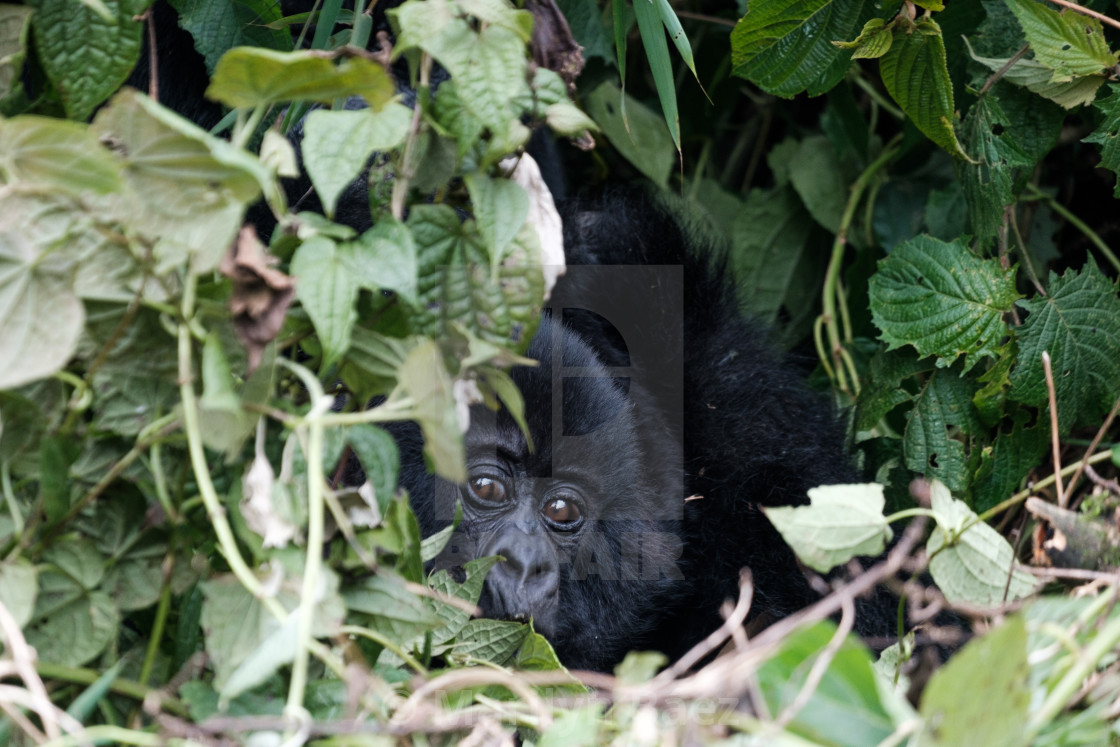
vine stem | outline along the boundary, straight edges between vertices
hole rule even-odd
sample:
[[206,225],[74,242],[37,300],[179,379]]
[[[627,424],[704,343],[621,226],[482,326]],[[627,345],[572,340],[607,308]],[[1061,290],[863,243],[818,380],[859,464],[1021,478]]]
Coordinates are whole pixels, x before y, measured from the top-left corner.
[[266,591],[253,571],[242,558],[224,508],[211,479],[203,447],[196,395],[194,389],[192,373],[192,338],[189,321],[192,317],[197,286],[197,275],[188,271],[185,279],[182,302],[182,319],[178,326],[178,372],[183,424],[187,437],[189,455],[197,486],[218,540],[219,548],[237,579],[279,620],[286,619],[286,613],[278,602]]
[[[1030,487],[1018,493],[978,515],[978,521],[986,521],[996,515],[1022,502],[1033,493],[1052,484],[1058,479],[1054,473],[1035,483]],[[1068,465],[1061,470],[1061,477],[1068,476],[1084,465],[1091,465],[1111,458],[1112,454],[1111,449],[1106,449],[1075,463]]]
[[1059,5],[1079,13],[1096,19],[1106,24],[1114,26],[1116,28],[1120,28],[1120,22],[1100,13],[1084,7],[1070,0],[1051,0],[1054,4]]
[[1049,207],[1072,225],[1088,239],[1116,270],[1120,272],[1120,260],[1103,239],[1084,222],[1064,206],[1059,203],[1051,196],[1033,184],[1027,184],[1028,198],[1045,201]]
[[[851,344],[850,330],[846,329],[845,339],[841,340],[841,331],[837,320],[847,318],[846,298],[837,292],[840,284],[840,273],[847,244],[847,237],[857,209],[868,187],[897,153],[901,138],[900,134],[890,141],[879,156],[862,172],[850,188],[850,192],[834,242],[822,292],[822,318],[827,336],[828,345],[822,356],[822,363],[828,370],[829,364],[825,356],[830,356],[836,361],[835,378],[837,385],[842,391],[855,395],[859,394],[859,382],[858,373],[850,356],[846,355],[844,344]],[[838,314],[837,298],[843,307]],[[848,383],[849,376],[851,380],[850,389]]]

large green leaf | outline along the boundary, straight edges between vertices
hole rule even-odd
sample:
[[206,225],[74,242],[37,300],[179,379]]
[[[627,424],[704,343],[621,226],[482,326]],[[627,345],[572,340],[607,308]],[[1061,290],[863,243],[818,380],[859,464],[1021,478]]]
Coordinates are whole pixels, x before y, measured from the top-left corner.
[[[661,16],[653,4],[663,0],[653,0],[653,2],[638,2],[633,5],[634,12],[656,90],[662,107],[663,115],[676,149],[680,152],[680,125],[676,97],[676,88]],[[668,9],[669,14],[673,15],[672,10]]]
[[0,101],[18,87],[21,67],[23,63],[32,13],[31,8],[10,4],[1,4],[0,9]]
[[360,287],[346,255],[337,244],[324,236],[316,236],[303,243],[292,258],[291,273],[296,280],[297,296],[313,323],[323,350],[322,368],[326,368],[341,358],[349,347],[352,328],[357,320],[356,303]]
[[966,473],[964,444],[954,436],[958,430],[966,435],[977,431],[980,425],[972,403],[974,386],[971,380],[961,377],[956,370],[938,369],[929,375],[915,399],[914,405],[909,414],[903,435],[903,449],[906,466],[917,473],[940,479],[954,490],[964,490]]
[[370,157],[377,151],[387,151],[401,144],[407,135],[412,116],[411,110],[399,103],[390,103],[380,110],[316,110],[307,115],[301,149],[305,166],[328,216],[333,216],[338,197],[346,187],[358,177],[366,167]]
[[1054,80],[1070,80],[1077,76],[1100,74],[1117,63],[1117,55],[1110,51],[1099,20],[1082,14],[1071,12],[1060,13],[1035,0],[1006,0],[1007,5],[1019,21],[1036,60],[1052,68]]
[[1011,747],[1028,744],[1025,732],[1031,698],[1028,684],[1027,635],[1023,618],[1017,614],[997,628],[975,638],[930,678],[921,700],[922,729],[918,743],[938,747],[962,745],[981,745]]
[[373,62],[362,58],[346,59],[336,66],[331,60],[311,51],[280,52],[256,47],[237,47],[226,53],[217,64],[205,96],[235,108],[246,108],[282,102],[305,101],[326,103],[353,95],[362,96],[372,108],[379,109],[390,100],[395,91],[393,83],[385,69]]
[[143,26],[135,17],[146,3],[129,0],[101,0],[112,16],[105,18],[89,5],[71,0],[35,0],[31,4],[35,10],[33,25],[39,59],[57,90],[69,117],[76,120],[86,120],[97,106],[122,85],[138,60]]
[[213,73],[220,57],[231,48],[242,45],[260,47],[281,51],[292,50],[292,36],[287,29],[268,26],[281,18],[282,10],[279,4],[270,0],[169,0],[170,5],[178,12],[179,26],[191,34],[197,51],[204,57],[207,69]]
[[1019,296],[1015,289],[1013,273],[1000,267],[996,260],[983,260],[972,254],[961,241],[946,243],[928,236],[919,236],[896,247],[887,258],[881,261],[879,270],[870,280],[870,302],[873,318],[890,350],[910,344],[923,356],[936,355],[940,366],[947,366],[963,355],[966,372],[983,356],[996,356],[1002,338],[1007,332],[1003,319]]
[[1018,364],[1011,373],[1011,399],[1030,405],[1044,405],[1048,397],[1041,356],[1044,350],[1050,355],[1057,398],[1060,428],[1065,434],[1075,423],[1093,419],[1107,410],[1120,392],[1120,304],[1116,283],[1103,275],[1092,261],[1079,271],[1070,270],[1060,277],[1052,273],[1048,283],[1048,295],[1018,303],[1030,313],[1016,333],[1019,344]]
[[940,27],[930,18],[923,18],[912,24],[901,16],[893,30],[893,40],[890,48],[880,59],[880,71],[885,88],[907,115],[926,136],[952,155],[962,158],[967,157],[956,137],[953,124],[955,114],[952,84],[947,68],[945,47]]
[[671,135],[663,119],[641,103],[623,92],[611,82],[603,82],[585,97],[585,106],[606,137],[622,156],[646,176],[659,185],[665,186],[677,159],[675,146]]
[[842,79],[851,58],[851,51],[839,49],[832,42],[856,38],[874,10],[874,3],[867,0],[774,0],[751,3],[746,14],[737,24],[731,35],[733,73],[755,83],[768,92],[788,98],[804,91],[816,95],[826,92]]
[[[1083,141],[1097,144],[1101,146],[1101,166],[1110,170],[1120,176],[1120,85],[1110,85],[1111,96],[1095,103],[1095,108],[1104,116],[1098,127]],[[1114,197],[1120,198],[1120,178],[1114,184]]]

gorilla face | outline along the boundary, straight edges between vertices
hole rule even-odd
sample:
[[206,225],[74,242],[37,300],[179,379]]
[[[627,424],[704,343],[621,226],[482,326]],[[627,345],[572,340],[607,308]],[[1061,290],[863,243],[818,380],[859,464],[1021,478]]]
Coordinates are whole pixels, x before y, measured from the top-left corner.
[[475,406],[466,439],[468,479],[462,486],[436,480],[433,485],[434,520],[444,526],[454,516],[456,501],[462,505],[463,521],[434,567],[453,569],[476,557],[496,555],[505,559],[488,574],[480,604],[485,616],[529,622],[552,642],[566,665],[578,668],[602,668],[642,643],[662,607],[668,603],[684,578],[679,566],[681,499],[679,446],[652,417],[656,410],[642,403],[643,390],[627,378],[613,377],[594,351],[571,330],[547,317],[527,352],[540,366],[517,368],[512,375],[523,394],[531,444],[509,414]]

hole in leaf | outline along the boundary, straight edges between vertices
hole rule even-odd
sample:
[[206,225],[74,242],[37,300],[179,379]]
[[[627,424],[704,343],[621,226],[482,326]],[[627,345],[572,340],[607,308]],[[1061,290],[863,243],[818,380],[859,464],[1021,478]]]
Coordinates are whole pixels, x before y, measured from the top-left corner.
[[931,453],[928,458],[928,462],[931,468],[931,469],[935,470],[939,469],[938,458],[938,453]]
[[1004,133],[1005,129],[1002,123],[997,122],[992,124],[991,129],[992,133],[998,137]]

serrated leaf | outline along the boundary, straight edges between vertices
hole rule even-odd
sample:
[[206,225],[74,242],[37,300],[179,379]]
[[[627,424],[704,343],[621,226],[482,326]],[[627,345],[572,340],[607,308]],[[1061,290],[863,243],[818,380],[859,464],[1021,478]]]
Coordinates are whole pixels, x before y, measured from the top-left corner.
[[368,110],[315,110],[308,115],[305,122],[303,139],[300,145],[304,163],[328,216],[333,216],[338,197],[348,185],[360,176],[374,152],[391,150],[402,143],[408,132],[412,116],[411,109],[393,101],[379,111]]
[[1011,58],[995,58],[982,56],[974,53],[970,43],[965,39],[972,57],[994,72],[1003,71],[1003,80],[1025,88],[1060,105],[1067,110],[1093,101],[1099,89],[1107,80],[1102,76],[1083,76],[1068,80],[1054,81],[1054,69],[1032,58],[1024,58],[1017,61],[1009,68],[1005,69]]
[[480,338],[503,347],[522,349],[527,345],[539,321],[544,279],[540,266],[539,239],[533,226],[523,225],[507,249],[502,266],[495,274],[473,221],[462,222],[452,208],[446,206],[417,205],[411,209],[408,223],[417,247],[419,262],[419,300],[421,312],[414,320],[420,332],[440,337],[449,324],[461,324]]
[[78,193],[87,190],[99,193],[109,192],[120,188],[121,163],[102,147],[88,127],[80,123],[29,115],[0,121],[0,168],[7,182],[20,181]]
[[961,377],[956,370],[938,370],[930,374],[915,399],[915,403],[909,414],[903,437],[903,447],[906,466],[913,471],[943,480],[953,490],[964,490],[966,473],[964,443],[953,437],[958,430],[964,434],[974,433],[980,428],[972,402],[974,386],[969,379]]
[[12,388],[50,375],[61,369],[75,352],[85,320],[84,306],[73,291],[72,266],[60,261],[67,254],[56,251],[56,241],[64,241],[69,233],[71,222],[55,203],[29,195],[24,196],[8,189],[0,193],[0,348],[4,353],[0,358],[0,389]]
[[1025,411],[1019,410],[1011,432],[999,432],[993,444],[981,454],[980,465],[972,482],[973,504],[977,511],[983,512],[1010,497],[1030,471],[1040,465],[1049,443],[1049,428],[1038,424],[1032,427],[1024,427],[1023,421],[1027,420]]
[[231,48],[244,45],[284,51],[292,50],[292,34],[285,28],[270,28],[270,25],[282,18],[282,7],[271,0],[169,0],[169,4],[176,10],[179,27],[192,34],[195,48],[203,57],[208,71],[212,74],[221,56]]
[[881,57],[890,49],[893,39],[893,34],[882,18],[872,18],[865,24],[858,37],[850,42],[832,42],[839,48],[853,50],[852,59],[876,59]]
[[901,18],[893,30],[893,40],[889,50],[880,60],[880,71],[884,85],[891,96],[920,130],[935,143],[955,157],[968,158],[957,139],[953,125],[955,113],[952,84],[946,64],[946,53],[940,27],[931,18],[923,18],[912,24]]
[[[472,604],[477,604],[487,575],[492,567],[501,561],[496,555],[472,560],[463,565],[464,579],[462,583],[455,582],[448,571],[442,570],[433,573],[429,580],[429,585],[434,591],[461,599]],[[437,640],[441,642],[453,639],[471,618],[469,612],[458,607],[438,602],[432,602],[433,611],[444,621],[445,628],[438,633]]]
[[237,47],[224,54],[215,69],[206,96],[234,108],[246,108],[282,102],[304,101],[324,103],[354,95],[363,97],[372,109],[378,110],[388,103],[395,91],[392,81],[385,69],[373,62],[362,58],[347,58],[336,66],[332,61],[313,51],[280,52],[256,47]]
[[[1100,124],[1089,136],[1082,141],[1101,145],[1101,161],[1100,165],[1120,175],[1120,85],[1110,85],[1110,96],[1096,103],[1095,108],[1104,116]],[[1120,178],[1114,184],[1114,197],[1120,197]]]
[[1060,13],[1034,0],[1006,0],[1007,5],[1019,21],[1036,60],[1053,69],[1053,80],[1070,80],[1077,76],[1098,74],[1116,64],[1118,58],[1110,51],[1099,20],[1079,13],[1068,12]]
[[68,116],[76,120],[86,120],[98,106],[123,84],[140,56],[142,26],[134,17],[143,9],[140,4],[131,0],[102,0],[112,17],[106,18],[85,4],[64,0],[35,0],[32,5],[35,9],[33,25],[39,59],[59,94]]
[[1034,578],[1023,571],[1013,570],[1014,552],[1010,544],[991,526],[977,520],[977,516],[963,502],[953,498],[948,488],[938,480],[931,484],[931,506],[937,517],[938,527],[929,538],[926,548],[930,557],[929,570],[936,584],[949,602],[977,605],[998,605],[1007,600],[1014,600],[1031,594],[1036,586]]
[[360,287],[347,258],[338,245],[326,237],[316,236],[304,242],[296,251],[291,263],[290,272],[297,279],[296,289],[297,297],[310,316],[323,348],[322,368],[327,368],[345,354],[350,345],[351,331],[357,319],[356,303]]
[[1015,401],[1041,406],[1048,398],[1041,356],[1046,350],[1051,357],[1061,433],[1065,433],[1076,423],[1092,419],[1106,411],[1120,392],[1120,304],[1116,283],[1104,276],[1092,261],[1079,271],[1070,270],[1060,277],[1052,273],[1048,282],[1049,295],[1018,302],[1029,314],[1023,325],[1015,331],[1019,346],[1018,365],[1012,370],[1010,397]]
[[483,619],[468,621],[456,636],[456,640],[450,655],[459,660],[479,660],[501,666],[507,666],[531,632],[529,626],[521,623]]
[[936,355],[938,366],[947,366],[963,355],[965,373],[983,356],[997,356],[1000,343],[1007,330],[1002,318],[1019,296],[1015,289],[1013,272],[1001,269],[997,261],[976,258],[959,239],[948,243],[926,236],[919,236],[896,247],[871,278],[869,291],[872,316],[890,350],[910,344],[923,356]]
[[[1029,742],[1024,728],[1028,722],[1031,689],[1028,685],[1027,633],[1022,616],[1016,615],[997,628],[973,639],[932,676],[923,693],[921,702],[922,730],[919,735],[920,743],[944,747],[969,744],[1000,745],[1024,745]],[[983,698],[975,697],[978,692],[986,693]]]
[[882,552],[892,533],[883,515],[885,502],[882,485],[872,484],[857,485],[831,485],[812,488],[808,491],[810,506],[763,507],[764,513],[797,555],[800,560],[817,571],[825,573],[859,555],[876,556]]
[[788,98],[804,91],[813,96],[826,92],[842,79],[851,58],[851,53],[833,46],[832,41],[854,38],[873,12],[874,3],[863,0],[840,2],[833,0],[778,0],[774,2],[750,4],[747,14],[738,22],[731,35],[733,74],[750,80],[772,94]]

